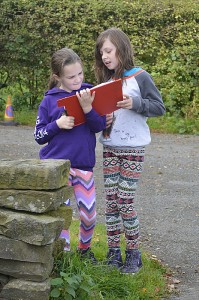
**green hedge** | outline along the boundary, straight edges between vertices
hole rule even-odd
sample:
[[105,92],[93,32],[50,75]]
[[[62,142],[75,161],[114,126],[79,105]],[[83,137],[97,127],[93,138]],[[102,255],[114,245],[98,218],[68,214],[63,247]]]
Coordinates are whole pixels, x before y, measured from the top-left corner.
[[198,13],[198,0],[176,0],[172,1],[166,0],[137,0],[131,1],[113,0],[95,0],[91,1],[85,0],[47,0],[43,1],[15,0],[2,0],[0,16],[1,35],[0,48],[0,60],[1,64],[0,77],[0,82],[5,82],[14,87],[14,94],[18,108],[24,105],[35,108],[41,100],[48,83],[50,58],[53,52],[62,47],[67,46],[73,48],[82,58],[85,68],[85,81],[95,83],[93,70],[94,50],[95,41],[100,32],[112,26],[118,27],[124,31],[130,38],[135,51],[136,63],[151,73],[163,96],[168,112],[183,116],[198,117],[199,110],[198,89],[198,69],[196,64],[198,57],[197,49]]

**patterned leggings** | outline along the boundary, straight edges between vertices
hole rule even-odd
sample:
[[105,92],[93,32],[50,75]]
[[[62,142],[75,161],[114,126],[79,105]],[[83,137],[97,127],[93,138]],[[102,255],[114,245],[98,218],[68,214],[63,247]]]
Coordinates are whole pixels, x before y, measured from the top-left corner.
[[119,248],[120,246],[121,225],[123,224],[126,242],[126,249],[138,249],[139,227],[139,222],[136,211],[134,209],[134,199],[138,180],[142,172],[144,160],[145,148],[133,148],[130,150],[112,149],[114,148],[104,147],[103,156],[104,182],[106,197],[106,223],[108,242],[108,248]]
[[[94,232],[94,228],[96,223],[96,194],[94,182],[93,172],[85,171],[73,168],[70,169],[69,184],[71,187],[72,185],[74,189],[74,193],[79,213],[80,222],[79,233],[79,240],[78,249],[85,249],[89,248],[91,244],[91,240]],[[69,230],[62,230],[60,237],[66,240],[65,250],[70,250],[70,235]],[[70,200],[68,199],[65,204],[70,206]]]

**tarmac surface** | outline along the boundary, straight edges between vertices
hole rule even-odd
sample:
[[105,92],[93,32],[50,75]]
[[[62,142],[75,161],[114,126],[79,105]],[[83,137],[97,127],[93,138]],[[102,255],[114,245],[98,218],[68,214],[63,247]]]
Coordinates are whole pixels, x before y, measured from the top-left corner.
[[[171,295],[170,300],[199,300],[199,136],[184,135],[152,134],[152,142],[146,149],[145,164],[143,173],[139,182],[135,204],[140,221],[141,231],[141,245],[144,250],[157,257],[160,261],[171,269],[175,278],[181,282],[175,285],[177,293]],[[12,159],[10,160],[38,158],[38,154],[40,147],[34,140],[33,134],[34,128],[23,126],[4,126],[0,125],[0,159]],[[97,142],[96,155],[96,166],[94,170],[97,195],[97,206],[98,222],[105,222],[104,214],[105,206],[103,187],[102,164],[102,146]],[[76,213],[76,206],[73,202],[74,214]]]

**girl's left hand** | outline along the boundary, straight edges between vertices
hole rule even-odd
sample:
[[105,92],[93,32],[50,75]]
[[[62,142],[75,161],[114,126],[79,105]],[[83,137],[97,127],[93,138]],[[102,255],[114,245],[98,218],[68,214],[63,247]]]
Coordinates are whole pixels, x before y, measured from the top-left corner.
[[123,96],[123,100],[122,101],[118,101],[117,103],[117,107],[123,108],[126,109],[132,109],[133,105],[133,101],[132,97],[129,96],[124,94]]
[[81,91],[76,93],[76,95],[82,108],[85,114],[86,113],[87,113],[91,111],[92,107],[92,103],[94,99],[95,95],[95,92],[93,92],[92,95],[90,89],[86,88],[88,89],[81,90]]

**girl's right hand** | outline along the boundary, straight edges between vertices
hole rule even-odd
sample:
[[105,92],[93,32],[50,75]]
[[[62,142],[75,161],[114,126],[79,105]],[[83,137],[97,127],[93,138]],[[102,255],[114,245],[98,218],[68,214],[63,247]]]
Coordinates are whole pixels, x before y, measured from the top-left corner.
[[56,121],[56,122],[59,128],[62,129],[72,129],[74,126],[74,117],[70,116],[63,115],[57,120]]
[[81,90],[78,94],[78,92],[76,92],[76,95],[78,99],[83,111],[84,111],[85,114],[91,111],[92,109],[92,103],[95,97],[95,92],[93,92],[92,95],[90,89],[86,88],[88,89]]

